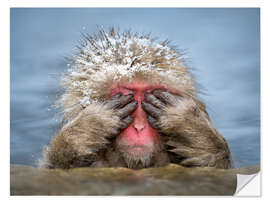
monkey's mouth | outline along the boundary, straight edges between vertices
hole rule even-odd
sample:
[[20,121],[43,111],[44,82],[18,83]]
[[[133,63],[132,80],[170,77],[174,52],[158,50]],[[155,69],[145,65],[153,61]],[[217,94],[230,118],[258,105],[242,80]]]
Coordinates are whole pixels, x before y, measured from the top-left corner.
[[126,145],[122,145],[120,149],[123,153],[126,153],[135,158],[139,158],[139,159],[143,157],[145,157],[151,155],[153,151],[151,147],[146,146],[142,145],[136,145],[132,146]]

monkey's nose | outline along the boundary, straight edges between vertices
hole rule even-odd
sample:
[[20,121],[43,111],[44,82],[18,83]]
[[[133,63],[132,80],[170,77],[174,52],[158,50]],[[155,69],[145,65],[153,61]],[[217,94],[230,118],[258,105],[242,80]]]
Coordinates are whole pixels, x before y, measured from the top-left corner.
[[143,128],[144,130],[147,124],[146,114],[142,108],[141,105],[141,100],[137,100],[138,102],[138,106],[134,113],[133,114],[133,119],[134,117],[133,123],[132,125],[135,130],[139,133],[139,132],[143,131]]
[[141,123],[135,123],[133,126],[137,132],[139,132],[143,130],[145,128],[145,124]]

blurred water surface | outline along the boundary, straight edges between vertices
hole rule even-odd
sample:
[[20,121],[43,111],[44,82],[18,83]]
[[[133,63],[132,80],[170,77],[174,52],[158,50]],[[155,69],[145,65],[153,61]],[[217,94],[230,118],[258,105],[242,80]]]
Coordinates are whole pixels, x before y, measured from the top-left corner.
[[86,9],[12,8],[11,13],[11,126],[11,164],[18,164],[35,165],[41,157],[42,151],[57,131],[62,118],[52,106],[55,100],[61,92],[59,85],[60,74],[68,67],[64,57],[76,52],[75,48],[81,36],[81,32],[93,34],[97,31],[97,25],[102,25],[106,29],[112,26],[119,27],[123,30],[131,29],[136,32],[151,33],[163,40],[168,39],[180,49],[185,49],[188,57],[188,62],[199,83],[202,85],[204,94],[200,95],[206,103],[211,119],[216,127],[228,141],[236,167],[259,164],[260,160],[260,28],[259,9],[250,8],[240,9],[181,9],[177,8],[165,9]]

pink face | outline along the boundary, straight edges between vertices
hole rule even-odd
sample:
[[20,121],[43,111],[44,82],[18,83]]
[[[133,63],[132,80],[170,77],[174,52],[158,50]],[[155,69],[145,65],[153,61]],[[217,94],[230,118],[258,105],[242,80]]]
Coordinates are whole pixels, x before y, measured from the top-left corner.
[[[144,96],[146,92],[150,93],[156,89],[169,89],[162,86],[155,85],[154,86],[143,83],[137,83],[129,84],[128,85],[116,86],[111,89],[111,96],[116,94],[120,92],[124,95],[127,95],[133,93],[134,95],[134,100],[138,101],[138,106],[136,110],[132,113],[133,120],[131,124],[117,137],[118,141],[120,144],[121,150],[123,150],[127,153],[138,158],[151,154],[156,147],[155,147],[159,142],[159,135],[157,130],[153,129],[147,120],[147,116],[146,112],[142,108],[142,101],[144,100]],[[174,90],[170,90],[171,92],[175,92]]]

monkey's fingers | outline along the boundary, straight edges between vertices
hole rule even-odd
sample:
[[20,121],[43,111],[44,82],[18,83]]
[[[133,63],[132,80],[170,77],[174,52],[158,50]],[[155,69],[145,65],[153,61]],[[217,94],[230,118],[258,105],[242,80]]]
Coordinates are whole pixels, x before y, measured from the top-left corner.
[[120,97],[120,106],[117,108],[121,108],[132,101],[134,97],[134,94],[127,94],[129,95],[124,95]]
[[190,158],[195,157],[197,157],[202,155],[206,152],[200,151],[202,150],[194,149],[189,147],[183,146],[179,146],[181,147],[178,147],[174,149],[169,150],[169,151],[181,156],[182,157]]
[[153,95],[160,99],[160,100],[166,104],[173,105],[177,103],[177,102],[180,98],[180,96],[170,93],[170,92],[159,89],[153,91]]
[[126,128],[131,124],[132,120],[132,116],[130,115],[127,116],[127,117],[121,120],[119,129],[120,131]]
[[126,128],[131,124],[132,120],[132,116],[130,115],[129,114],[126,118],[122,119],[121,120],[118,128],[113,129],[111,133],[111,136],[114,136],[119,134],[122,130]]
[[121,93],[119,93],[113,96],[108,100],[105,102],[105,106],[106,105],[108,109],[114,109],[119,108],[125,105],[133,100],[133,96],[135,96],[131,94],[127,95],[123,95],[123,97]]
[[153,94],[145,93],[145,101],[161,109],[165,107],[165,103],[160,100],[155,96]]
[[154,128],[158,130],[160,130],[160,127],[158,123],[158,120],[149,115],[148,114],[147,119],[150,125]]
[[116,115],[120,117],[120,118],[124,118],[132,113],[137,107],[138,103],[137,101],[133,101],[122,108],[117,110],[116,113]]
[[215,162],[214,158],[211,154],[207,153],[208,154],[205,154],[201,156],[196,157],[188,158],[182,161],[180,164],[186,166],[210,166],[208,167],[214,166]]
[[110,98],[104,102],[104,103],[108,109],[112,109],[118,106],[120,102],[119,103],[119,99],[122,95],[122,93],[116,93],[118,94],[114,95]]
[[120,98],[121,95],[122,97],[122,93],[118,93],[114,95],[109,99],[114,100]]
[[149,115],[155,118],[158,118],[163,115],[163,111],[157,108],[151,104],[144,101],[142,101],[142,106],[143,110],[147,112]]

